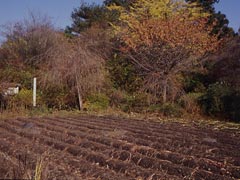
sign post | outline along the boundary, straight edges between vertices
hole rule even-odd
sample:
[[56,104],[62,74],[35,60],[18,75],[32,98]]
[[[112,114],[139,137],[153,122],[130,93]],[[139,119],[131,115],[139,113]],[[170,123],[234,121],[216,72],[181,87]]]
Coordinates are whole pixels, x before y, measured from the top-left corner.
[[37,82],[36,78],[33,78],[33,107],[36,107],[36,94],[37,86]]

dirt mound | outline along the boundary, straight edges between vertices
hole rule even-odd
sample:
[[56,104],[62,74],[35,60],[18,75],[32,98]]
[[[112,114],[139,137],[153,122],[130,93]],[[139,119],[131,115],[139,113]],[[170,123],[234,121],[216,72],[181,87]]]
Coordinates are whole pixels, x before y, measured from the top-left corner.
[[214,180],[229,179],[240,179],[240,134],[234,131],[217,130],[195,126],[185,126],[179,123],[162,123],[123,119],[118,118],[96,117],[83,117],[55,118],[20,118],[12,120],[5,120],[0,122],[0,178],[25,178],[30,179],[36,176],[36,167],[40,167],[42,175],[42,179],[80,179],[127,180],[190,179],[210,179]]

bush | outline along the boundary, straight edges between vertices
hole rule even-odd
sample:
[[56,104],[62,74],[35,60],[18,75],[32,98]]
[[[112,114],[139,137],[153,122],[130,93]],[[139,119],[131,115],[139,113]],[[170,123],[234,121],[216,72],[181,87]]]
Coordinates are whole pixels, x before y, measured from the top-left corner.
[[135,94],[124,97],[126,98],[126,103],[125,101],[126,107],[124,108],[128,108],[124,110],[130,112],[132,111],[137,112],[142,112],[149,104],[148,95],[144,93],[137,93]]
[[166,104],[161,104],[151,105],[148,109],[149,112],[155,112],[163,114],[164,116],[171,117],[181,117],[183,114],[183,110],[179,105],[171,103],[164,103]]
[[18,68],[10,67],[6,67],[8,68],[2,69],[0,71],[0,81],[3,82],[13,82],[19,84],[21,84],[21,86],[27,88],[31,88],[32,82],[32,78],[33,76],[31,72],[26,70],[21,70],[20,72]]
[[206,88],[204,84],[208,84],[207,83],[208,80],[206,75],[199,73],[188,73],[184,75],[184,79],[183,83],[184,87],[184,91],[188,93],[191,92],[205,92],[206,90]]
[[225,97],[230,95],[231,93],[231,91],[228,86],[225,85],[220,83],[217,83],[210,85],[207,90],[206,94],[201,97],[200,102],[204,111],[205,112],[210,115],[218,115],[223,113],[224,111],[224,99]]
[[12,96],[8,97],[7,102],[7,109],[14,110],[26,109],[30,109],[31,108],[33,103],[32,101],[33,93],[32,95],[32,90],[22,89],[19,93],[19,94]]
[[137,75],[137,71],[136,70],[130,61],[126,57],[122,57],[121,54],[115,54],[109,62],[108,60],[107,67],[108,69],[110,74],[110,78],[113,84],[113,86],[114,88],[123,90],[129,92],[127,93],[132,93],[137,91],[141,86],[142,82],[142,79]]
[[110,101],[109,97],[104,94],[100,93],[96,93],[98,94],[93,94],[88,96],[87,99],[87,100],[84,105],[88,110],[98,111],[100,110],[104,110],[108,108],[110,103]]
[[50,86],[41,91],[42,102],[49,108],[61,110],[75,108],[77,107],[77,98],[74,92],[71,92],[68,88],[56,85],[54,86]]
[[160,112],[164,114],[163,115],[171,117],[181,117],[183,113],[182,109],[176,104],[168,103],[163,104],[160,108]]
[[114,90],[116,89],[112,90],[112,92],[110,92],[110,98],[111,96],[110,101],[110,105],[114,107],[120,108],[120,104],[125,103],[125,98],[126,94],[125,92],[120,90]]
[[130,94],[123,91],[117,90],[116,90],[112,92],[111,97],[111,105],[120,109],[125,112],[141,112],[149,106],[150,102],[150,98],[149,94],[145,93],[138,93]]
[[235,121],[240,122],[240,92],[236,90],[233,89],[225,84],[217,83],[210,85],[205,95],[201,97],[200,102],[203,109],[208,115],[217,116],[223,116],[230,119],[231,120]]
[[189,93],[184,95],[180,98],[179,102],[180,106],[185,109],[188,113],[194,114],[199,113],[201,108],[200,109],[199,101],[200,97],[204,94],[202,93]]
[[224,109],[225,113],[227,116],[227,117],[236,122],[240,122],[240,92],[235,92],[233,93],[229,96],[224,97]]

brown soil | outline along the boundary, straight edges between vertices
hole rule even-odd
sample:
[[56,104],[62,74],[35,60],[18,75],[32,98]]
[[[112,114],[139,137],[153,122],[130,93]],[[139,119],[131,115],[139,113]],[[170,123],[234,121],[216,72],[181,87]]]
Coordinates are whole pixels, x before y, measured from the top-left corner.
[[0,121],[0,179],[13,179],[22,178],[29,179],[33,178],[37,162],[42,158],[42,179],[77,179],[129,180],[188,179],[207,179],[211,180],[232,179],[240,179],[240,133],[236,130],[219,130],[209,127],[202,127],[195,125],[189,126],[179,123],[162,123],[106,117],[91,117],[81,116],[77,117],[61,118],[62,117],[48,118],[21,118],[5,120]]

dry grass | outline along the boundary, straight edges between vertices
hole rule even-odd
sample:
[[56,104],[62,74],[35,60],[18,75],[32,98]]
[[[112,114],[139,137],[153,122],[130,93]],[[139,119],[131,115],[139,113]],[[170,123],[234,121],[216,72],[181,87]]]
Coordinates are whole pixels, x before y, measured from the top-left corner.
[[36,167],[35,170],[34,180],[42,180],[42,176],[43,166],[43,160],[41,156],[37,161]]

